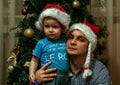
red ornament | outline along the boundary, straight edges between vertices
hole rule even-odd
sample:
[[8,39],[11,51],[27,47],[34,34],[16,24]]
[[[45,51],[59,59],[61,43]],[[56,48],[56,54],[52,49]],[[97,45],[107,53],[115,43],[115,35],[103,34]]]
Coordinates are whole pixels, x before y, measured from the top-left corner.
[[27,15],[28,13],[28,9],[27,8],[23,8],[21,11],[23,15]]
[[20,50],[20,46],[18,44],[16,47],[17,52],[18,51]]

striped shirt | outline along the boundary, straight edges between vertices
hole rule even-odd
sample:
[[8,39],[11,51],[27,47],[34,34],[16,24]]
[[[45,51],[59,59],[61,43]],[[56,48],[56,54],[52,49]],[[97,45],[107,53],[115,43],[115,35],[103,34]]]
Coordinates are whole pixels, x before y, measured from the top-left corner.
[[85,79],[82,78],[82,72],[80,72],[77,74],[71,73],[70,80],[71,80],[70,85],[112,85],[111,77],[110,76],[107,68],[104,64],[99,61],[100,60],[94,59],[96,60],[91,61],[90,68],[92,71],[92,76],[89,77]]

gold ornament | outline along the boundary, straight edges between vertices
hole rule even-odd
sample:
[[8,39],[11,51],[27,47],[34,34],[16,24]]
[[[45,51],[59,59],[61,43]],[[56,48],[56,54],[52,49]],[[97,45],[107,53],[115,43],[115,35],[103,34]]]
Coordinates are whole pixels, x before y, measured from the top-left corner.
[[24,67],[29,67],[30,65],[30,61],[26,61],[24,65]]
[[33,29],[29,28],[27,28],[24,32],[24,36],[28,38],[34,37],[33,36],[34,32]]
[[72,4],[72,7],[75,8],[79,8],[80,6],[80,2],[78,0],[74,0]]

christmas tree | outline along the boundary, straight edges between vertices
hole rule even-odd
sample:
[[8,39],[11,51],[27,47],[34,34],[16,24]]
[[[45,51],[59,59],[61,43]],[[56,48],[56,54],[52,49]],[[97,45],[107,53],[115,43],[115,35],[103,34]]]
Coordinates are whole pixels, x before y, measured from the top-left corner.
[[[33,50],[38,40],[44,38],[44,33],[36,29],[35,24],[36,20],[37,20],[39,15],[42,11],[42,10],[46,4],[50,4],[52,3],[61,5],[66,11],[68,13],[71,15],[71,20],[72,18],[71,24],[78,22],[82,22],[85,18],[90,23],[96,25],[93,19],[91,14],[89,12],[87,8],[87,7],[90,3],[90,0],[24,0],[23,7],[22,9],[21,7],[21,12],[24,17],[18,24],[18,25],[10,29],[13,30],[17,30],[17,34],[18,40],[16,47],[12,50],[11,54],[8,59],[7,61],[10,63],[8,69],[9,69],[8,84],[11,85],[28,85],[29,82],[28,75],[29,66],[32,55]],[[99,26],[100,28],[100,32],[98,36],[98,42],[97,47],[95,53],[95,57],[99,59],[103,52],[106,48],[106,41],[105,41],[108,35],[108,33],[106,27]],[[105,61],[104,63],[106,63]]]

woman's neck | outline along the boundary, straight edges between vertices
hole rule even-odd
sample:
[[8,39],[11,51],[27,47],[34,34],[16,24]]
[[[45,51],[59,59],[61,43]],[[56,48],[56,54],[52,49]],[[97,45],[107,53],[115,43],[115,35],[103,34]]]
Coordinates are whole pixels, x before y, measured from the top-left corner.
[[77,56],[74,56],[70,57],[70,63],[71,69],[73,72],[73,73],[77,74],[81,69],[81,68],[85,61],[86,57]]

